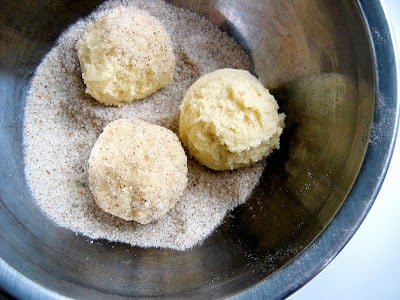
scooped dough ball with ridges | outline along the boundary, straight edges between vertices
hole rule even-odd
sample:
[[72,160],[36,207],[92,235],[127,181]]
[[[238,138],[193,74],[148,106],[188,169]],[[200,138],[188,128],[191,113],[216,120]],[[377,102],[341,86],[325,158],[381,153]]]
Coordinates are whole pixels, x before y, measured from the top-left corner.
[[97,140],[91,152],[89,160],[89,181],[90,189],[98,206],[105,211],[126,220],[133,220],[142,224],[146,224],[161,217],[171,209],[182,195],[187,183],[187,158],[178,137],[169,129],[137,119],[119,119],[108,124]]
[[278,114],[278,105],[274,98],[258,79],[253,76],[247,71],[234,69],[221,69],[202,76],[188,89],[182,102],[179,123],[180,138],[189,151],[189,153],[201,163],[214,170],[230,170],[250,165],[258,161],[275,149],[279,148],[279,139],[283,129],[285,114]]
[[163,26],[156,18],[141,10],[121,6],[107,11],[101,12],[88,27],[86,31],[77,43],[76,47],[82,71],[82,76],[86,86],[86,92],[102,103],[109,105],[119,105],[143,98],[166,86],[172,81],[175,64],[175,59],[171,39]]

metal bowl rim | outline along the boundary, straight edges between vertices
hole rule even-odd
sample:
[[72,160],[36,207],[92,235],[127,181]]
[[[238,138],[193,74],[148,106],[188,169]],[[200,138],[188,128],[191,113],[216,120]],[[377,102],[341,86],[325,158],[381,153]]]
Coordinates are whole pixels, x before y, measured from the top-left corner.
[[[330,263],[343,248],[355,233],[368,213],[378,194],[383,182],[390,163],[394,148],[398,129],[400,107],[397,97],[397,78],[395,61],[399,61],[400,57],[395,57],[392,40],[392,35],[386,20],[385,14],[379,0],[357,0],[358,4],[364,18],[369,34],[374,54],[376,85],[375,98],[382,97],[387,101],[385,111],[381,106],[375,105],[373,132],[376,126],[375,120],[386,118],[386,122],[392,125],[383,136],[376,136],[374,142],[369,144],[365,158],[358,177],[347,199],[335,217],[322,234],[306,249],[290,263],[286,266],[255,286],[233,297],[234,298],[261,298],[278,299],[287,297],[312,279]],[[45,288],[20,273],[0,258],[0,281],[3,289],[18,298],[60,299],[65,297],[55,292]],[[392,113],[386,116],[388,108]],[[382,37],[386,38],[382,42]],[[363,197],[368,194],[368,198]]]

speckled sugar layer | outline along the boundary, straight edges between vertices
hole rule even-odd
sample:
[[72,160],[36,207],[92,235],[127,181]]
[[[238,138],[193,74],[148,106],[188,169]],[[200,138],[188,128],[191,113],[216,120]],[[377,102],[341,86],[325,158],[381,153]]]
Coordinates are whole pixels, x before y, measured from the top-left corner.
[[162,1],[106,1],[97,10],[106,10],[119,5],[126,5],[146,10],[161,21],[171,36],[177,63],[172,84],[141,101],[119,107],[106,107],[85,95],[81,72],[75,49],[75,44],[97,12],[85,19],[79,21],[63,33],[39,66],[32,80],[25,110],[24,132],[26,177],[34,198],[42,211],[56,224],[93,239],[105,239],[143,247],[163,247],[181,250],[190,248],[200,243],[221,223],[227,212],[244,202],[258,181],[264,167],[263,163],[232,172],[214,172],[189,159],[189,181],[183,197],[165,217],[148,225],[140,225],[134,222],[127,222],[105,213],[97,207],[88,188],[87,162],[92,147],[105,125],[119,118],[137,117],[147,121],[167,127],[177,133],[179,105],[187,88],[201,75],[220,68],[231,68],[250,69],[250,63],[248,57],[236,42],[208,21],[187,10],[175,7]]

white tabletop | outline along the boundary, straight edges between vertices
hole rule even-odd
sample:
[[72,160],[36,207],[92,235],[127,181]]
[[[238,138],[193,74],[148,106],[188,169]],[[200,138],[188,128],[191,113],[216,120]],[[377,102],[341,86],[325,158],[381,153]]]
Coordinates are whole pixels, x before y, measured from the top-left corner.
[[[389,169],[380,192],[369,213],[357,232],[346,246],[332,262],[316,277],[301,289],[288,298],[291,300],[316,299],[332,300],[361,299],[365,300],[372,299],[396,300],[400,299],[400,167],[400,135],[398,134],[397,142]],[[400,59],[400,0],[382,0],[387,17],[394,33],[398,60]],[[397,60],[398,77],[400,77],[400,64]]]

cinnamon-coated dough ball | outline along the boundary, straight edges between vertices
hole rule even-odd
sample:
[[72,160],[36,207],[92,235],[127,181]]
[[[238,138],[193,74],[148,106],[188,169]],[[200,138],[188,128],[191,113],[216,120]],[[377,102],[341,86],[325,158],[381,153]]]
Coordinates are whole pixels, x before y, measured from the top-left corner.
[[284,114],[278,114],[278,105],[274,98],[258,79],[253,76],[247,71],[234,69],[221,69],[202,76],[186,91],[181,107],[179,125],[180,137],[183,143],[188,149],[191,155],[204,165],[215,170],[230,170],[250,165],[258,161],[275,149],[279,149],[279,139],[284,126]]
[[182,195],[187,183],[187,158],[178,138],[173,132],[166,128],[137,119],[119,119],[108,124],[97,140],[91,152],[89,160],[89,181],[90,189],[98,206],[105,211],[126,220],[133,220],[142,224],[146,224],[161,217],[171,209]]
[[175,59],[171,39],[163,26],[156,18],[141,10],[121,6],[111,10],[101,12],[89,26],[81,38],[77,43],[76,47],[87,92],[97,100],[107,105],[119,105],[143,98],[166,86],[172,81],[175,64]]

